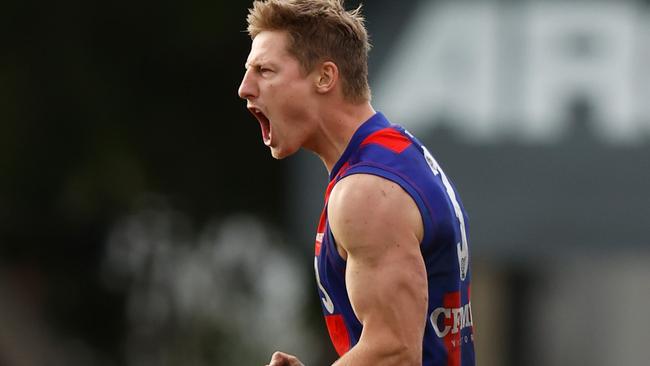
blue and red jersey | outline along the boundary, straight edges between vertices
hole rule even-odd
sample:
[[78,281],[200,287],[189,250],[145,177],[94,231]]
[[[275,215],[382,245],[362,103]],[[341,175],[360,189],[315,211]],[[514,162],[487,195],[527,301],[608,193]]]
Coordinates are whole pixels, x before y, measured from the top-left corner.
[[379,112],[361,125],[356,131],[346,149],[330,173],[330,182],[325,193],[325,204],[317,230],[314,262],[319,293],[328,331],[337,353],[342,356],[359,341],[362,325],[354,313],[347,292],[345,280],[346,262],[338,253],[335,240],[327,222],[327,204],[330,192],[340,179],[353,174],[371,174],[385,178],[401,186],[412,198],[420,211],[424,227],[424,235],[420,247],[427,273],[429,305],[423,343],[423,366],[471,366],[475,365],[473,326],[470,297],[470,283],[469,254],[467,238],[467,216],[455,188],[427,149],[414,137],[400,126],[393,125]]

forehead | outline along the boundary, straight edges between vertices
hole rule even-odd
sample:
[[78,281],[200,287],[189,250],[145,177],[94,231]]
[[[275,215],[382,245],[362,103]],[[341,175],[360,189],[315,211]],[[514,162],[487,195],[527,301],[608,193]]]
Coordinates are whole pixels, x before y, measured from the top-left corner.
[[253,65],[265,62],[286,62],[290,59],[294,59],[287,50],[288,40],[288,34],[284,31],[263,31],[256,35],[252,42],[251,50],[248,57],[247,64]]

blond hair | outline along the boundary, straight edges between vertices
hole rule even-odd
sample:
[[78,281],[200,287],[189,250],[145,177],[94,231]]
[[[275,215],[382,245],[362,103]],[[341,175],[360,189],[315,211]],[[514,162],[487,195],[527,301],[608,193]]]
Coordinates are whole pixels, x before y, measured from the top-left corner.
[[350,102],[359,103],[370,100],[370,89],[368,83],[368,68],[367,63],[370,46],[360,6],[353,11],[345,11],[344,0],[255,0],[247,18],[249,35],[253,38],[264,30],[285,31],[289,34],[288,52],[296,57],[305,73],[310,73],[319,62],[333,61],[339,69],[344,97]]

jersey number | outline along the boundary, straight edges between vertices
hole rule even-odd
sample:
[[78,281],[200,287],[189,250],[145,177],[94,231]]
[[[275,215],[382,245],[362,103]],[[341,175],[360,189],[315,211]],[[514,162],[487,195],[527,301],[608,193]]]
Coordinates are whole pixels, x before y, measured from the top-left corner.
[[465,280],[467,274],[469,263],[468,259],[469,255],[466,232],[466,228],[464,216],[454,190],[447,177],[437,162],[430,153],[423,145],[422,147],[424,156],[434,175],[439,176],[441,179],[447,194],[453,206],[455,214],[458,220],[461,234],[461,242],[457,243],[457,252],[459,264],[461,281]]

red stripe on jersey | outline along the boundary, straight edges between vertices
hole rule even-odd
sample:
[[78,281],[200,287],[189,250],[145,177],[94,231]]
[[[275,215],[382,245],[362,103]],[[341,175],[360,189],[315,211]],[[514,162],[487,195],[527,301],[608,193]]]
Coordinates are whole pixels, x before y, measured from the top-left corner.
[[315,255],[318,256],[320,255],[322,244],[322,240],[320,240],[316,239],[315,246]]
[[[467,293],[468,303],[471,303],[471,285],[468,285],[467,289]],[[473,335],[474,331],[474,327],[473,318],[470,310],[470,317],[472,321],[472,325],[470,327],[471,330],[470,331]]]
[[318,224],[316,237],[315,242],[315,256],[319,256],[321,251],[321,247],[326,226],[326,209],[324,208],[321,213],[320,219]]
[[[449,332],[445,337],[444,341],[448,357],[447,366],[460,366],[461,346],[461,342],[460,329],[458,329],[458,325],[453,323],[458,321],[457,316],[452,316],[444,320],[445,326],[450,326],[452,330],[455,328],[459,330],[454,335],[453,331]],[[443,306],[448,309],[455,309],[461,307],[461,300],[460,291],[446,294],[443,299]]]
[[344,174],[349,168],[349,162],[345,162],[341,167],[336,175],[329,183],[326,189],[325,196],[325,205],[327,205],[331,192],[338,181],[340,176]]
[[320,255],[321,248],[324,232],[325,234],[326,228],[327,211],[326,209],[328,202],[330,194],[335,185],[339,178],[349,167],[349,163],[347,162],[342,165],[337,174],[330,182],[327,187],[324,200],[325,201],[324,206],[322,211],[317,229],[317,234],[315,244],[315,254],[316,256]]
[[411,141],[406,137],[396,130],[392,128],[385,128],[380,130],[373,133],[364,139],[360,146],[363,146],[369,144],[377,144],[382,146],[394,152],[399,154],[411,145]]
[[326,323],[330,337],[335,348],[335,349],[339,356],[342,356],[349,351],[350,347],[350,338],[345,325],[343,317],[341,314],[331,315],[325,316]]

